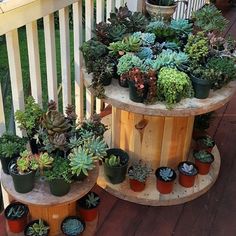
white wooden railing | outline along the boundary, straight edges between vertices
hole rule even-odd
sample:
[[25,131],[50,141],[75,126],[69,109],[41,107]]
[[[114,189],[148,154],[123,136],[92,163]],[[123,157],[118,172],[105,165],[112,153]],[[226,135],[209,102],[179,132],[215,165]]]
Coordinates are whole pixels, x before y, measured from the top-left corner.
[[[94,0],[86,0],[84,14],[82,7],[82,0],[23,0],[19,1],[11,0],[4,0],[0,5],[0,36],[5,34],[8,56],[13,105],[14,111],[20,109],[24,109],[24,96],[22,78],[22,73],[18,33],[18,29],[23,26],[26,26],[27,44],[28,48],[31,94],[42,107],[42,94],[47,91],[42,91],[41,81],[40,60],[38,36],[37,21],[43,17],[46,58],[47,90],[49,100],[52,99],[58,102],[58,84],[56,60],[57,59],[55,37],[54,12],[59,11],[60,52],[61,61],[62,97],[63,109],[72,102],[72,93],[75,93],[75,105],[78,116],[81,120],[85,116],[84,111],[88,117],[94,110],[94,101],[93,97],[88,90],[84,91],[83,76],[81,71],[82,65],[82,57],[79,48],[83,41],[83,25],[85,25],[85,40],[92,38],[92,31],[94,24]],[[109,12],[114,11],[114,8],[123,5],[127,2],[128,6],[131,10],[141,10],[145,1],[139,0],[130,0],[126,1],[122,0],[96,0],[96,7],[95,14],[97,23],[109,17]],[[176,18],[190,18],[192,11],[196,10],[203,6],[205,2],[204,0],[189,0],[188,8],[182,3],[180,3],[174,16]],[[4,108],[1,87],[0,85],[0,134],[6,130]],[[72,7],[73,17],[73,40],[70,39],[69,16],[69,8]],[[71,80],[71,73],[72,63],[73,62],[75,83],[74,85],[75,91],[72,91]],[[101,109],[101,103],[98,99],[96,102],[96,109],[99,113]],[[73,53],[70,53],[70,42],[73,41]],[[21,131],[16,126],[16,134],[22,135]],[[86,95],[86,107],[84,107],[84,92]],[[85,22],[83,22],[83,15],[85,15]]]

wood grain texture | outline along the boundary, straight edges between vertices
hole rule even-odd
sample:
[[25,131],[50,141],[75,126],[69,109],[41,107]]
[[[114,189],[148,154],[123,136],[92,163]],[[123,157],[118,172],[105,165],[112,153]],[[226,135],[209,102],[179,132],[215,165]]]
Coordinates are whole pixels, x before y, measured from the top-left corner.
[[152,166],[154,169],[160,166],[168,166],[176,168],[179,162],[187,159],[190,147],[190,142],[192,134],[193,121],[194,117],[173,117],[151,116],[143,115],[125,111],[113,107],[112,112],[112,147],[117,147],[123,149],[128,152],[131,159],[131,161],[140,159]]
[[[99,177],[97,182],[99,186],[100,186],[113,195],[124,200],[137,203],[139,204],[155,206],[165,206],[181,204],[192,200],[200,196],[208,191],[212,187],[215,182],[217,178],[219,173],[221,160],[220,159],[220,155],[216,146],[212,152],[215,158],[215,160],[212,165],[210,171],[208,175],[197,175],[194,186],[191,188],[185,188],[179,185],[178,180],[178,176],[175,182],[173,191],[169,194],[160,194],[156,189],[156,179],[153,173],[147,181],[146,186],[144,191],[139,193],[132,191],[129,186],[128,177],[123,183],[114,185],[109,182],[104,175],[103,167],[100,167],[100,172]],[[190,155],[188,160],[192,160],[192,155]]]
[[46,206],[50,207],[59,205],[68,204],[77,200],[86,194],[95,185],[98,174],[98,167],[91,171],[88,178],[81,182],[75,182],[71,184],[71,188],[69,193],[64,196],[59,197],[53,196],[50,192],[48,183],[44,181],[41,181],[37,178],[34,189],[30,192],[26,194],[21,194],[15,191],[13,184],[12,177],[1,172],[1,181],[3,186],[10,196],[14,196],[15,199],[22,202],[26,204],[34,205],[39,207]]

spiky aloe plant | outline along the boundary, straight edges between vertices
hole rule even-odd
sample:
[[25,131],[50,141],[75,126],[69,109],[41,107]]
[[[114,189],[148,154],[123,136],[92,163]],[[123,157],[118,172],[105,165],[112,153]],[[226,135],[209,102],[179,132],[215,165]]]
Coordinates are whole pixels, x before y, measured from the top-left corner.
[[71,153],[70,153],[68,157],[70,161],[69,166],[70,164],[72,173],[77,175],[78,176],[82,173],[87,176],[88,176],[88,171],[93,169],[95,166],[93,157],[91,153],[87,149],[83,148],[80,145],[80,147],[73,149]]

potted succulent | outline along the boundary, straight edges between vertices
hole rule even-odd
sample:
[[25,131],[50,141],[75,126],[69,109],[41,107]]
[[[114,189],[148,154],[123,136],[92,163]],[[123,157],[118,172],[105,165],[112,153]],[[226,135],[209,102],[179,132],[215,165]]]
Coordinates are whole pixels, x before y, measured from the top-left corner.
[[39,127],[39,121],[42,116],[43,112],[39,105],[36,103],[33,97],[29,96],[26,100],[25,108],[24,112],[23,110],[19,110],[15,112],[15,119],[21,129],[25,131],[29,140],[30,144],[31,150],[33,154],[38,153],[38,147],[34,138],[35,133],[36,134]]
[[186,73],[178,71],[177,69],[173,68],[163,67],[160,71],[158,76],[157,87],[159,99],[165,101],[170,109],[171,108],[172,108],[175,103],[179,102],[182,98],[191,97],[192,95],[192,87],[190,79]]
[[193,186],[195,181],[195,178],[198,173],[198,169],[197,168],[194,164],[194,163],[187,161],[183,162],[180,162],[178,166],[179,174],[179,183],[184,187],[189,188]]
[[54,160],[52,156],[51,156],[46,152],[42,152],[38,155],[37,159],[38,165],[38,167],[40,171],[41,176],[45,175],[44,174],[44,169],[52,168],[51,167],[51,166],[53,162],[53,160]]
[[151,17],[155,18],[162,17],[166,20],[170,20],[170,19],[174,13],[176,9],[177,5],[176,1],[174,0],[146,0],[146,9],[150,15]]
[[193,131],[193,135],[192,136],[194,140],[202,136],[207,135],[207,131],[206,131],[210,126],[211,121],[215,118],[213,116],[214,112],[210,112],[208,113],[207,113],[195,116],[194,123]]
[[95,160],[92,155],[88,150],[80,146],[78,148],[74,148],[68,157],[69,159],[69,164],[71,168],[72,174],[79,176],[82,172],[85,176],[87,176],[89,175],[89,171],[94,169],[95,167]]
[[53,195],[58,196],[63,196],[68,193],[70,189],[70,185],[72,177],[72,174],[68,159],[61,157],[55,157],[52,163],[52,167],[44,172],[46,178],[49,182],[50,191]]
[[23,152],[26,148],[26,140],[25,138],[21,138],[15,135],[8,133],[4,133],[0,138],[0,158],[3,171],[5,174],[9,174],[9,170],[8,169],[10,161],[15,158],[19,156],[20,152]]
[[30,152],[26,150],[20,154],[20,157],[13,161],[9,166],[9,170],[10,174],[12,177],[15,190],[20,193],[25,193],[29,192],[34,188],[35,176],[36,170],[37,170],[39,166],[38,167],[37,157]]
[[61,231],[62,231],[64,235],[69,236],[78,236],[82,234],[85,229],[85,224],[83,220],[76,216],[69,216],[64,219],[61,224]]
[[146,163],[144,165],[140,159],[139,161],[134,163],[129,167],[128,172],[129,180],[131,189],[136,192],[140,192],[144,190],[145,188],[146,180],[150,175],[152,173],[152,169],[149,167],[148,167]]
[[27,236],[48,236],[49,234],[50,228],[46,221],[45,221],[41,219],[37,219],[39,220],[34,220],[28,223],[24,230],[24,235]]
[[157,178],[156,186],[158,191],[163,194],[168,194],[172,192],[173,188],[174,180],[176,179],[176,175],[175,171],[171,168],[167,167],[159,167],[155,172],[156,180]]
[[4,212],[4,215],[6,219],[9,229],[9,231],[15,233],[19,233],[23,231],[27,223],[27,216],[29,211],[28,207],[24,204],[19,202],[12,202],[14,203],[10,203],[6,208]]
[[211,152],[214,146],[215,146],[215,142],[211,136],[207,135],[203,136],[202,136],[196,139],[196,150],[206,150],[210,152]]
[[117,184],[122,183],[125,179],[126,174],[128,166],[129,160],[129,156],[124,150],[117,148],[107,149],[107,154],[104,158],[104,163],[103,161],[104,167],[104,171],[106,176],[112,184]]
[[78,205],[79,213],[83,220],[87,222],[88,221],[92,221],[97,218],[98,212],[98,207],[100,203],[100,199],[98,195],[94,192],[89,192],[89,193],[85,195],[85,196],[78,200]]
[[209,173],[210,167],[212,163],[214,160],[214,156],[209,151],[205,150],[201,150],[199,151],[194,151],[193,155],[195,159],[195,164],[197,167],[200,175],[205,175]]

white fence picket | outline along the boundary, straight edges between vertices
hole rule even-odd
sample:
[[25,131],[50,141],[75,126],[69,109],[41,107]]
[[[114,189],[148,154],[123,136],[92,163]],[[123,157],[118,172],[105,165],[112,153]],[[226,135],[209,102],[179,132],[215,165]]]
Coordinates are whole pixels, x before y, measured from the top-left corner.
[[[22,74],[20,56],[19,44],[18,35],[17,29],[11,31],[6,34],[7,49],[8,55],[8,59],[10,67],[10,78],[11,82],[12,96],[14,111],[20,110],[24,110],[24,95],[22,79]],[[17,135],[22,136],[22,131],[16,125],[16,133]]]
[[[93,33],[92,31],[94,27],[94,1],[92,0],[86,0],[85,5],[85,39],[87,40],[91,39]],[[91,116],[94,112],[94,97],[88,89],[86,89],[86,116],[87,118]]]
[[61,61],[62,81],[62,89],[63,105],[63,109],[64,113],[65,113],[67,105],[72,103],[71,102],[71,73],[70,66],[71,68],[70,57],[70,41],[69,20],[69,8],[67,7],[60,10],[59,11],[59,15],[60,35],[60,41],[61,57]]
[[0,135],[1,135],[6,131],[5,120],[4,110],[3,101],[2,92],[1,83],[0,86]]
[[105,3],[104,0],[97,0],[96,3],[96,22],[98,23],[104,21],[105,17],[105,9],[104,11],[105,7]]
[[106,9],[106,17],[107,21],[110,16],[110,13],[113,12],[114,12],[115,6],[115,1],[113,0],[107,0]]
[[54,16],[55,15],[51,14],[44,17],[44,27],[45,45],[46,59],[47,75],[48,95],[48,100],[54,100],[57,104],[58,102],[57,89],[57,79],[56,60],[55,37],[54,18]]
[[30,75],[31,87],[31,94],[39,105],[42,106],[42,95],[41,76],[40,64],[39,51],[38,36],[37,23],[38,22],[34,21],[26,25],[27,41],[28,50],[29,62]]

